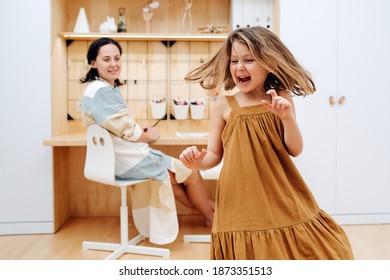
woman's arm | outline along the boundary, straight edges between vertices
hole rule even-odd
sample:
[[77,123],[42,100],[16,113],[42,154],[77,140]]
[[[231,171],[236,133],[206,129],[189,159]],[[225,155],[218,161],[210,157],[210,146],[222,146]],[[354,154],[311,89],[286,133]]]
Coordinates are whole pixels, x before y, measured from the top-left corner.
[[120,93],[100,81],[95,81],[87,87],[85,94],[84,92],[83,102],[84,114],[89,123],[95,122],[102,126],[117,136],[129,141],[136,142],[152,142],[157,140],[160,136],[160,135],[157,129],[152,127],[144,128],[137,124],[130,111],[129,108],[122,98]]

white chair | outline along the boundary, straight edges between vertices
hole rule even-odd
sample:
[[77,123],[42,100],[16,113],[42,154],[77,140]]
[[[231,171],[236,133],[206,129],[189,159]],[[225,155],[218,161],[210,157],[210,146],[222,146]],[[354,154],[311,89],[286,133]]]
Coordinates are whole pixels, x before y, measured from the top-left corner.
[[[212,169],[206,170],[199,171],[201,176],[204,180],[218,180],[219,176],[223,164],[223,160],[221,163]],[[211,236],[209,234],[205,235],[191,234],[186,234],[188,235],[183,235],[183,241],[186,243],[209,243],[210,241]]]
[[146,238],[140,234],[128,241],[128,217],[127,194],[127,188],[132,185],[146,181],[147,180],[129,181],[119,181],[115,179],[115,157],[113,143],[110,133],[102,127],[96,124],[91,124],[87,130],[87,149],[86,160],[84,170],[84,176],[89,180],[112,186],[119,187],[121,191],[120,224],[120,236],[121,244],[97,242],[83,241],[83,248],[87,249],[109,251],[113,252],[104,259],[116,259],[127,253],[139,254],[166,257],[170,257],[170,249],[156,248],[136,245]]

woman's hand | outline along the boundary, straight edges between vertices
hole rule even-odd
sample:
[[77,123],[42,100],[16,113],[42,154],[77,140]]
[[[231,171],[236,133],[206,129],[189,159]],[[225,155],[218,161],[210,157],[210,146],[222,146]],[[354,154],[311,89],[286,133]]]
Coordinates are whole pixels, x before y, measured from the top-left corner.
[[286,99],[278,95],[274,89],[272,89],[265,92],[270,95],[272,99],[271,103],[265,100],[262,100],[261,103],[264,106],[271,112],[279,117],[282,121],[290,118],[294,117],[293,110],[290,102]]
[[179,158],[186,167],[192,169],[199,169],[197,168],[202,160],[203,160],[207,153],[207,150],[203,149],[200,152],[196,146],[192,146],[187,148],[180,154]]
[[160,137],[160,133],[159,133],[158,129],[152,126],[147,127],[143,128],[143,134],[138,140],[138,141],[143,142],[147,142],[147,143],[156,141]]

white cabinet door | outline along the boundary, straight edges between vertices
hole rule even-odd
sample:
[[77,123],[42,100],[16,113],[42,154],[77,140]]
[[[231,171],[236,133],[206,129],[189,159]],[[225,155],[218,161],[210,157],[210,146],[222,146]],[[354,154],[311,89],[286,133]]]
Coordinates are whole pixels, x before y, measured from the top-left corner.
[[[388,15],[390,11],[390,2],[383,0],[366,1],[362,0],[325,0],[321,1],[299,0],[280,0],[280,30],[281,38],[299,60],[312,74],[317,86],[317,93],[306,98],[295,98],[298,121],[301,127],[305,143],[304,153],[295,160],[322,208],[344,223],[390,222],[390,151],[387,138],[390,134],[390,111],[387,107],[390,102],[390,93],[386,84],[389,75],[390,55],[390,19]],[[341,97],[345,97],[344,104],[337,104]],[[334,106],[329,103],[330,96],[335,100]]]
[[336,112],[339,108],[329,104],[329,97],[333,96],[336,100],[338,95],[337,84],[337,16],[336,12],[337,0],[325,1],[297,0],[281,0],[280,5],[280,37],[297,59],[313,76],[317,89],[316,94],[305,97],[294,97],[297,117],[304,139],[304,149],[302,154],[294,160],[321,207],[330,214],[334,214],[336,207],[336,167],[337,163]]
[[259,25],[269,28],[271,31],[273,28],[273,18],[274,0],[232,0],[230,5],[231,13],[231,28],[236,29],[240,27],[247,27]]
[[[6,27],[2,32],[3,42],[0,47],[0,60],[3,66],[0,74],[2,81],[0,108],[1,129],[0,146],[0,235],[21,234],[52,233],[54,228],[53,223],[53,195],[52,156],[51,149],[42,145],[43,140],[51,135],[51,117],[50,56],[51,52],[50,45],[50,22],[51,0],[35,1],[25,0],[21,1],[0,1],[0,26]],[[15,21],[15,11],[19,12]],[[32,13],[33,9],[40,14]]]
[[390,151],[389,146],[390,126],[390,90],[388,84],[390,73],[389,69],[390,61],[390,2],[385,0],[341,0],[338,5],[339,20],[338,47],[338,86],[340,94],[346,97],[343,109],[338,111],[338,124],[337,128],[338,148],[337,172],[338,176],[337,193],[337,212],[343,214],[373,214],[377,213],[390,214]]

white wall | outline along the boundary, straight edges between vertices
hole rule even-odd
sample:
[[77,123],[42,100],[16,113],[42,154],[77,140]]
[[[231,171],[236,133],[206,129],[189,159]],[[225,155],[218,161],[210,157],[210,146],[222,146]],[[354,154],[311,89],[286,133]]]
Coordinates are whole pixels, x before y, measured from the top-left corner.
[[51,104],[50,45],[51,15],[51,0],[14,0],[0,2],[0,80],[1,84],[0,97],[0,234],[39,233],[48,233],[53,231],[53,206],[52,153],[51,148],[43,146],[42,141],[51,136]]

